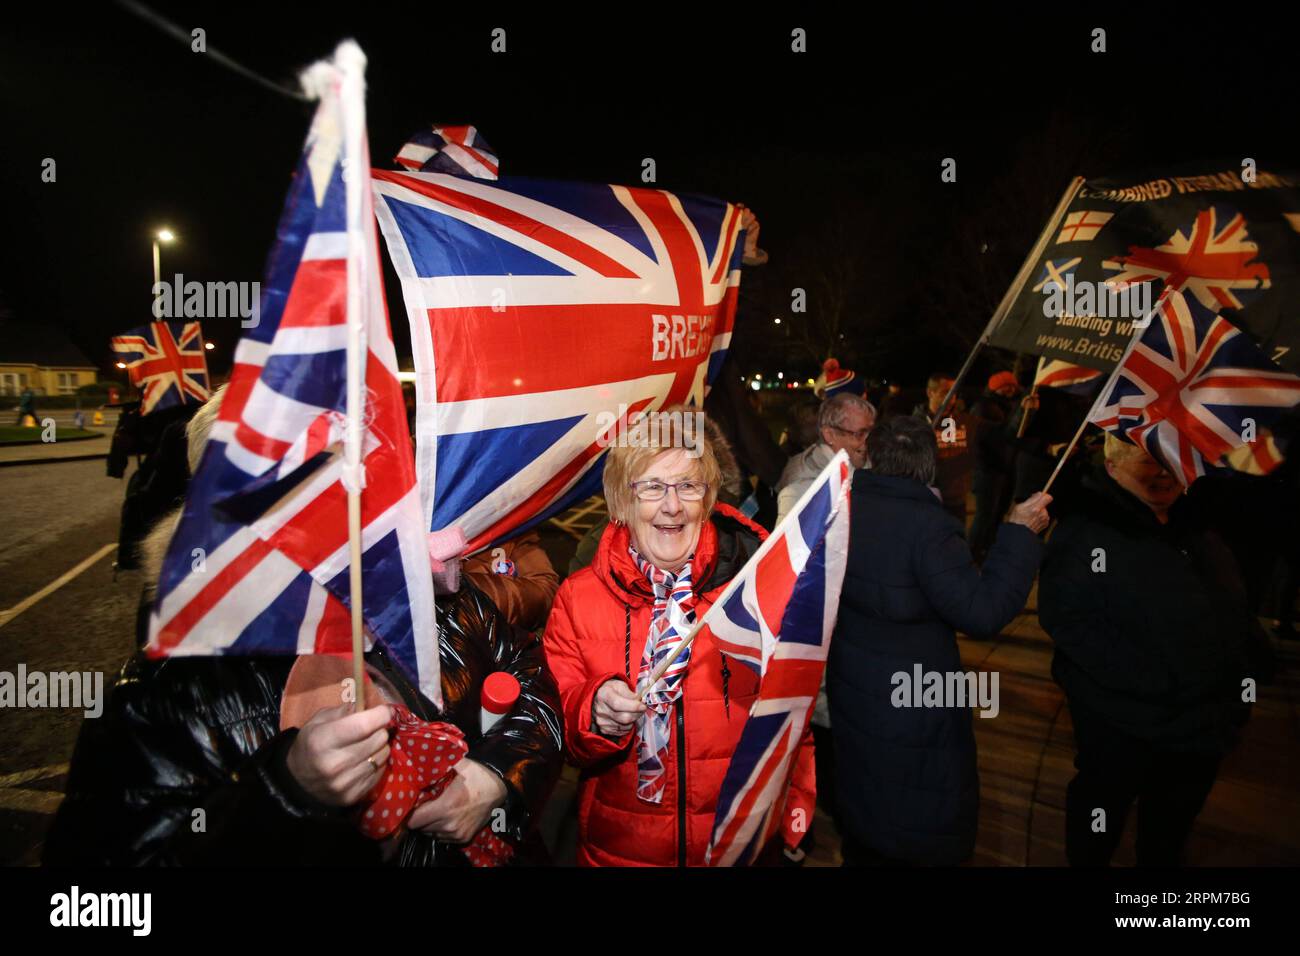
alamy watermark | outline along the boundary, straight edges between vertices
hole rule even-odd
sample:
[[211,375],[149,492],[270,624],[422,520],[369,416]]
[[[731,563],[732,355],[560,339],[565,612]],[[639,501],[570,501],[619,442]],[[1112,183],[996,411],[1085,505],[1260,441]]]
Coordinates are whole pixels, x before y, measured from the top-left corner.
[[951,672],[923,671],[922,664],[916,663],[911,673],[904,671],[895,672],[890,679],[894,689],[891,694],[891,703],[895,708],[928,707],[961,708],[978,707],[980,718],[995,718],[1000,710],[998,672]]
[[57,893],[51,896],[50,925],[54,927],[130,927],[134,936],[148,936],[151,931],[151,892],[109,893],[81,892],[79,886],[73,885],[67,893]]
[[[682,448],[688,457],[697,458],[703,454],[704,412],[681,410],[630,413],[627,404],[620,404],[617,411],[599,412],[596,417],[598,433],[596,444],[601,448],[620,447]],[[626,427],[617,427],[626,420]]]
[[28,671],[25,664],[19,663],[16,673],[0,670],[0,708],[63,708],[82,709],[84,717],[92,719],[102,716],[104,700],[102,672],[54,672]]
[[[1075,281],[1073,273],[1066,273],[1062,280],[1054,279],[1043,284],[1041,290],[1044,295],[1043,313],[1048,318],[1103,320],[1121,318],[1135,320],[1132,327],[1144,327],[1153,308],[1151,283],[1130,283],[1121,288],[1103,282]],[[1111,323],[1106,321],[1104,330],[1098,329],[1104,336],[1109,334]]]
[[158,319],[196,318],[200,319],[223,318],[240,318],[242,328],[256,328],[260,322],[261,282],[212,282],[184,281],[184,275],[177,273],[171,283],[160,281],[153,286],[153,315]]

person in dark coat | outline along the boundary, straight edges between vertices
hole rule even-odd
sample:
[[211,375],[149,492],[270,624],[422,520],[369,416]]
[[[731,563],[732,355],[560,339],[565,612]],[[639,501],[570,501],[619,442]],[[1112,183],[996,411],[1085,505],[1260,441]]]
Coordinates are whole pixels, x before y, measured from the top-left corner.
[[1075,731],[1077,773],[1067,789],[1066,852],[1072,866],[1107,866],[1121,837],[1130,807],[1138,803],[1136,850],[1138,865],[1178,866],[1187,836],[1214,782],[1220,760],[1231,747],[1246,713],[1243,680],[1262,678],[1248,662],[1255,620],[1230,550],[1184,495],[1178,480],[1140,448],[1107,435],[1104,473],[1088,476],[1048,544],[1039,586],[1040,620],[1055,644],[1052,674],[1065,691]]
[[985,393],[971,410],[977,422],[976,454],[972,487],[975,503],[975,511],[970,528],[969,539],[975,559],[980,562],[991,545],[998,524],[1010,503],[1015,431],[1019,423],[1015,401],[1020,388],[1014,373],[1002,371],[991,376]]
[[917,664],[923,673],[957,674],[963,672],[955,630],[984,635],[998,632],[1022,609],[1030,591],[1042,548],[1037,533],[1047,526],[1050,496],[1040,493],[1012,510],[998,533],[981,572],[974,565],[958,520],[945,510],[933,486],[937,452],[934,433],[925,419],[900,415],[875,428],[868,439],[869,470],[854,474],[848,561],[829,664],[828,690],[837,766],[839,818],[844,827],[844,863],[960,864],[974,849],[979,789],[971,714],[967,706],[912,707],[896,706],[897,675],[912,675]]
[[[345,716],[324,711],[301,729],[280,727],[282,695],[296,659],[292,656],[196,657],[149,660],[139,651],[120,673],[102,716],[84,721],[71,762],[67,791],[44,845],[45,866],[279,866],[326,865],[469,866],[461,850],[468,836],[426,822],[445,799],[468,811],[482,782],[501,788],[504,834],[517,845],[515,863],[541,862],[546,855],[534,828],[562,767],[562,730],[558,693],[545,667],[541,640],[509,623],[482,593],[464,583],[455,594],[440,596],[435,605],[444,705],[441,712],[423,696],[378,645],[366,655],[369,678],[423,721],[449,721],[464,732],[470,752],[457,768],[459,786],[415,811],[392,843],[381,843],[361,833],[356,806],[379,775],[367,767],[364,752],[353,758],[358,770],[346,792],[331,792],[328,781],[311,769],[311,752],[329,755],[323,732],[353,734],[337,738],[333,755],[373,744],[386,735],[387,707],[374,707]],[[508,671],[523,687],[515,708],[486,734],[479,732],[482,680],[495,671]],[[478,815],[467,812],[467,835],[477,832]]]

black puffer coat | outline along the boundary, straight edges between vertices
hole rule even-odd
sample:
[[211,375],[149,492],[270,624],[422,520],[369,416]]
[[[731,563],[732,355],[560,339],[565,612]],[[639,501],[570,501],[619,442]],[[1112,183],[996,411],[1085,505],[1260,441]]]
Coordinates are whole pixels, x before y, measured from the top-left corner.
[[[286,757],[297,730],[279,731],[280,698],[295,657],[176,658],[155,662],[138,655],[124,667],[101,718],[85,721],[73,755],[66,796],[45,843],[44,862],[50,865],[330,865],[380,863],[379,843],[361,835],[349,811],[322,806],[301,790],[287,770]],[[508,623],[486,596],[466,584],[456,593],[436,601],[444,708],[440,715],[378,648],[366,658],[390,679],[415,714],[426,720],[448,720],[466,733],[470,757],[500,775],[507,787],[506,822],[515,841],[537,846],[532,827],[562,767],[562,730],[557,689],[545,668],[540,640]],[[486,735],[479,733],[482,679],[496,670],[511,672],[523,688],[516,708]],[[468,865],[458,849],[422,833],[405,831],[393,862],[405,866]]]
[[1232,554],[1190,497],[1176,502],[1163,526],[1146,506],[1102,473],[1088,476],[1069,513],[1052,534],[1042,568],[1039,591],[1040,621],[1054,642],[1053,676],[1066,692],[1071,708],[1081,708],[1125,733],[1173,751],[1223,753],[1231,747],[1248,708],[1242,701],[1242,680],[1263,675],[1250,667],[1248,653],[1255,622]]
[[964,861],[974,849],[979,791],[970,709],[950,707],[894,707],[895,673],[913,677],[915,664],[924,672],[956,673],[964,670],[954,630],[980,635],[995,635],[1025,606],[1042,548],[1037,535],[1021,525],[1002,524],[981,571],[975,568],[959,522],[946,512],[933,493],[919,481],[858,470],[853,483],[849,556],[828,668],[827,686],[836,757],[837,799],[841,822],[854,838],[886,856],[916,864],[947,865]]

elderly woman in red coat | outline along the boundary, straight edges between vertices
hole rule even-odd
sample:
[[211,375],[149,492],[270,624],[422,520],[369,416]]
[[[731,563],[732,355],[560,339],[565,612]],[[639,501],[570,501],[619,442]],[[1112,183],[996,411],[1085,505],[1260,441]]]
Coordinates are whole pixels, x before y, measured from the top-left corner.
[[[703,866],[721,785],[759,686],[756,674],[725,655],[704,631],[652,689],[648,680],[655,666],[674,654],[679,642],[756,550],[767,532],[727,505],[716,503],[721,471],[703,429],[688,427],[703,415],[686,409],[659,413],[666,427],[632,432],[628,444],[610,449],[604,472],[604,489],[611,517],[592,565],[567,578],[558,592],[544,639],[548,665],[561,690],[568,756],[583,772],[579,790],[578,861],[581,865]],[[806,736],[782,811],[784,843],[796,847],[811,818],[815,798],[811,736]]]

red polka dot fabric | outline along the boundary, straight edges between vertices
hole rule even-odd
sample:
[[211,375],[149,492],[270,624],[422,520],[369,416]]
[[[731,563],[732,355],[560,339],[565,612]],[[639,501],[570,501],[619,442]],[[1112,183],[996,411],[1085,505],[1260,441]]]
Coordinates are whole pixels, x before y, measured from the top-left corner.
[[[467,754],[468,748],[462,732],[452,724],[444,722],[425,723],[405,707],[393,705],[394,718],[390,725],[390,755],[383,777],[368,794],[371,803],[362,811],[360,820],[362,831],[373,839],[383,840],[395,833],[415,808],[440,796],[454,779],[454,766]],[[460,848],[473,866],[505,865],[513,854],[513,847],[485,826],[468,845]]]

